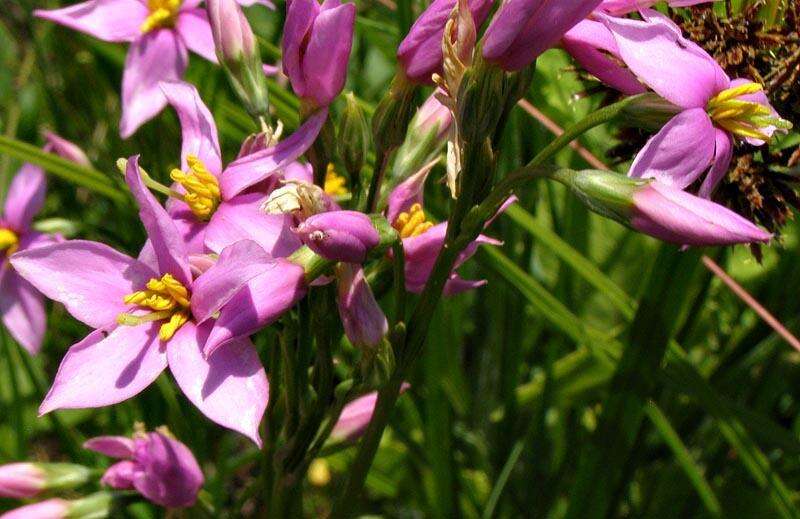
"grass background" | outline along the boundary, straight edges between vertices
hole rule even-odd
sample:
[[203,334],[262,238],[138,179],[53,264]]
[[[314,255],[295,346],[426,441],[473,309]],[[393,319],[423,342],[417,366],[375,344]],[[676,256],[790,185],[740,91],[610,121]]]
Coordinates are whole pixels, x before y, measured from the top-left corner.
[[[711,256],[791,330],[798,332],[798,241],[795,221],[758,264],[744,247],[681,253],[591,214],[557,184],[539,183],[526,190],[520,202],[494,224],[490,234],[505,241],[504,247],[482,250],[463,273],[488,279],[487,287],[448,300],[435,312],[430,339],[410,381],[413,388],[401,398],[368,480],[363,512],[388,517],[795,517],[800,474],[799,355],[701,264],[701,254]],[[163,180],[179,159],[180,135],[176,115],[168,109],[125,142],[118,137],[119,88],[126,46],[108,44],[31,17],[33,8],[59,6],[57,1],[5,0],[0,16],[0,129],[4,137],[39,145],[45,128],[81,145],[101,177],[69,182],[69,169],[55,164],[42,219],[54,218],[75,237],[102,241],[134,255],[145,237],[114,164],[117,158],[139,153],[148,172]],[[207,499],[221,515],[248,514],[247,500],[240,494],[254,471],[254,448],[240,437],[214,426],[190,405],[165,374],[138,398],[109,408],[55,413],[55,418],[36,418],[35,410],[65,350],[87,332],[60,308],[50,305],[47,343],[34,360],[5,339],[0,357],[0,461],[73,459],[101,467],[109,461],[79,448],[82,439],[100,434],[128,434],[137,420],[151,427],[165,424],[196,453],[207,476]],[[357,1],[359,13],[348,84],[368,108],[377,102],[394,73],[394,50],[421,5],[405,0],[395,10],[377,2]],[[586,90],[564,53],[552,50],[540,59],[528,100],[563,127],[598,107],[599,96],[575,96]],[[226,160],[234,157],[245,134],[256,129],[216,67],[193,55],[187,75],[215,116]],[[501,173],[525,163],[553,136],[524,110],[515,110],[503,139]],[[325,511],[342,483],[353,448],[326,458],[334,477],[325,487],[309,486],[305,509],[311,517]],[[274,12],[258,7],[246,10],[268,63],[277,61],[283,5]],[[297,126],[297,101],[282,82],[270,80],[273,107],[290,131]],[[581,143],[599,157],[614,144],[613,128],[602,127],[584,136]],[[427,195],[431,213],[446,215],[446,188],[431,181]],[[0,193],[20,164],[19,159],[0,155]],[[134,517],[158,517],[161,512],[142,502],[119,513]],[[557,157],[560,164],[585,168],[583,160],[569,148]],[[9,140],[1,141],[0,151],[10,152]],[[87,187],[102,183],[105,195]],[[13,501],[0,501],[0,508],[17,506]]]

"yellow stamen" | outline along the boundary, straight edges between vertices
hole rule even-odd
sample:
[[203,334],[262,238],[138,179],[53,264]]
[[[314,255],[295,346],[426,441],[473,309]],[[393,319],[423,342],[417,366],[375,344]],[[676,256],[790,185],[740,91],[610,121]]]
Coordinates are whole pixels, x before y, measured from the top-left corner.
[[432,227],[433,223],[427,221],[424,211],[419,203],[416,203],[410,207],[409,211],[400,213],[393,224],[393,226],[398,232],[401,238],[407,238],[421,235]]
[[146,289],[125,296],[124,303],[154,310],[154,312],[139,316],[128,313],[119,314],[117,320],[120,325],[135,326],[148,322],[161,321],[167,320],[160,326],[159,335],[162,341],[167,341],[172,338],[179,328],[189,320],[189,309],[190,305],[189,292],[183,285],[170,274],[164,274],[161,279],[150,279],[146,285]]
[[327,195],[335,197],[347,195],[349,192],[346,186],[346,179],[342,176],[337,174],[333,164],[328,164],[324,185],[324,190]]
[[760,92],[764,89],[760,84],[750,82],[742,85],[724,90],[707,103],[707,112],[717,126],[726,130],[732,134],[744,138],[753,138],[767,142],[770,141],[770,136],[761,130],[770,126],[782,129],[791,128],[791,123],[773,115],[769,107],[756,102],[743,100],[739,97]]
[[19,239],[16,233],[8,229],[0,228],[0,253],[4,252],[6,256],[11,256],[19,249]]
[[178,169],[173,169],[170,175],[172,179],[180,184],[186,191],[183,199],[195,216],[202,220],[209,220],[219,205],[221,197],[219,184],[217,179],[196,156],[188,155],[187,160],[190,171],[186,173]]
[[323,487],[329,484],[331,480],[331,473],[328,462],[322,458],[316,458],[310,463],[308,470],[308,479],[311,484],[318,487]]
[[148,0],[147,6],[150,13],[140,27],[141,33],[147,33],[157,28],[173,26],[177,17],[178,12],[181,6],[182,0]]

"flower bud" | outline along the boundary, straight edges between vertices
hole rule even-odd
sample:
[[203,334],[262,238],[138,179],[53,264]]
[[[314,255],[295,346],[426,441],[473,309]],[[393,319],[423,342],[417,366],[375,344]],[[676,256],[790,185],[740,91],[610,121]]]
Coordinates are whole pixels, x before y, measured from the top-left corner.
[[355,5],[351,3],[341,4],[340,0],[327,0],[320,6],[316,0],[294,0],[288,4],[282,49],[284,72],[289,78],[297,96],[320,107],[329,106],[344,86],[352,44],[355,20]]
[[410,121],[414,113],[414,100],[416,87],[401,74],[397,74],[394,79],[389,90],[377,106],[372,119],[372,130],[373,140],[377,149],[388,154],[402,144]]
[[0,466],[0,496],[9,498],[22,499],[31,498],[46,490],[74,488],[88,481],[91,473],[89,469],[81,465],[66,463],[36,463],[20,462]]
[[341,119],[338,138],[340,155],[347,171],[351,177],[358,177],[360,172],[364,165],[368,151],[371,137],[368,125],[362,109],[352,93],[348,93],[345,97],[346,101],[346,106]]
[[436,98],[438,90],[428,98],[419,109],[410,124],[404,142],[397,152],[392,172],[392,181],[401,182],[420,169],[440,153],[452,124],[452,112]]
[[532,0],[508,0],[503,3],[495,14],[485,33],[483,41],[483,57],[488,61],[508,71],[522,69],[534,62],[539,55],[556,44],[566,32],[587,16],[600,4],[601,0],[552,1]]
[[[375,391],[355,399],[344,407],[332,431],[330,436],[333,441],[342,442],[355,440],[365,432],[371,420],[378,398],[378,393]],[[411,386],[407,383],[401,384],[401,394]]]
[[665,241],[681,245],[704,246],[729,245],[739,243],[766,242],[771,239],[771,235],[732,211],[718,204],[657,181],[644,181],[602,171],[579,171],[557,170],[552,177],[565,184],[592,210],[602,215],[616,220],[636,230]]
[[101,491],[79,499],[70,501],[59,498],[53,498],[37,503],[21,507],[2,514],[2,519],[60,519],[75,518],[108,517],[112,509],[114,497],[110,492]]
[[45,137],[46,143],[43,148],[46,151],[54,153],[79,165],[90,167],[91,163],[86,154],[82,149],[75,144],[51,132],[46,132]]
[[251,115],[265,117],[268,113],[268,90],[259,51],[251,28],[241,9],[235,0],[210,0],[206,3],[216,51],[220,62],[234,90],[243,102]]
[[502,71],[494,67],[486,66],[485,62],[479,62],[476,66],[466,69],[456,99],[456,115],[458,124],[459,138],[469,143],[476,143],[493,135],[503,113],[506,98],[504,90],[506,79]]
[[374,348],[381,342],[388,331],[388,322],[385,315],[378,304],[365,278],[363,269],[359,266],[348,263],[341,263],[337,269],[337,277],[338,297],[337,301],[339,314],[342,321],[345,333],[351,343],[358,348]]
[[251,28],[241,9],[235,0],[208,0],[207,8],[216,51],[220,62],[236,67],[247,56],[252,56],[256,51],[255,38]]
[[[433,74],[443,74],[443,56],[442,43],[445,27],[452,11],[456,4],[456,0],[434,0],[415,22],[398,48],[398,60],[407,78],[416,83],[431,84]],[[474,25],[479,27],[485,20],[493,4],[492,0],[470,0],[468,6],[473,18]]]
[[370,250],[378,245],[380,241],[380,236],[368,215],[354,211],[331,211],[311,216],[297,226],[295,231],[306,245],[314,251],[329,260],[356,263],[361,263],[365,261]]

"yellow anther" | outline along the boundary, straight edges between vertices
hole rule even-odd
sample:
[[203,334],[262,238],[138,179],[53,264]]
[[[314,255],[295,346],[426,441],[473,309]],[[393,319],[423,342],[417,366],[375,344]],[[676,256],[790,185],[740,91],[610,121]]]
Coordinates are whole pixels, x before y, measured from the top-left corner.
[[328,164],[324,184],[324,190],[327,195],[335,197],[347,195],[349,192],[346,186],[346,179],[342,176],[337,174],[333,164]]
[[318,487],[323,487],[329,484],[331,480],[331,473],[328,462],[322,458],[316,458],[310,463],[308,470],[308,479],[311,484]]
[[393,226],[399,233],[401,238],[407,238],[421,235],[432,227],[433,223],[427,221],[424,211],[419,203],[415,203],[410,207],[409,211],[400,213],[395,220]]
[[136,315],[125,313],[119,315],[117,321],[120,325],[135,326],[148,322],[159,321],[166,321],[160,326],[159,335],[162,341],[168,341],[181,326],[187,322],[189,318],[190,296],[187,288],[170,274],[165,274],[159,279],[152,278],[147,282],[145,290],[135,292],[124,297],[124,303],[154,310],[153,312],[143,315]]
[[157,28],[173,26],[182,3],[182,0],[147,0],[147,7],[150,13],[140,27],[141,33],[147,33]]
[[18,250],[19,244],[19,239],[16,233],[8,229],[0,228],[0,253],[5,253],[6,256],[10,256]]
[[792,124],[774,115],[768,106],[752,101],[743,100],[739,97],[760,92],[764,89],[760,84],[750,82],[742,85],[724,90],[708,102],[707,111],[714,123],[719,127],[726,130],[732,134],[744,138],[753,138],[767,142],[771,138],[762,129],[771,126],[782,129],[790,129]]
[[183,199],[190,208],[194,215],[203,220],[209,220],[219,205],[221,197],[219,183],[217,179],[196,156],[188,155],[187,160],[189,167],[188,173],[177,169],[172,170],[170,177],[187,191]]
[[167,341],[171,339],[181,326],[183,326],[189,319],[187,311],[180,311],[173,314],[166,323],[162,324],[159,330],[159,338],[163,341]]

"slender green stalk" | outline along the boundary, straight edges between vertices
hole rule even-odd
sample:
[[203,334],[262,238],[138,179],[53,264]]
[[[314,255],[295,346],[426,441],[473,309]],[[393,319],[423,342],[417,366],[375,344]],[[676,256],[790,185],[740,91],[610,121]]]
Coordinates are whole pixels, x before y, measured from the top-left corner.
[[11,342],[7,337],[5,330],[0,335],[1,340],[5,357],[11,392],[11,401],[9,402],[15,435],[15,444],[14,455],[16,459],[21,459],[25,458],[27,438],[24,421],[23,412],[23,407],[24,403],[20,392],[19,381],[17,375],[17,369],[14,360],[11,347]]
[[386,150],[379,150],[375,163],[370,183],[369,191],[366,201],[366,213],[373,213],[377,212],[377,206],[379,202],[381,187],[390,158],[391,152]]

